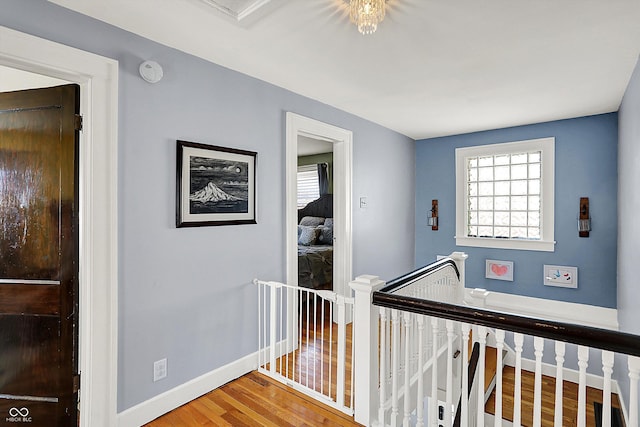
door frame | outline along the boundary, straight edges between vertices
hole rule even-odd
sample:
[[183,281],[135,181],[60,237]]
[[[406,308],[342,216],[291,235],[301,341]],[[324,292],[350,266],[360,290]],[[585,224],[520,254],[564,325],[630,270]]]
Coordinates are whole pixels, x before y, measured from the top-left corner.
[[353,132],[326,123],[290,112],[286,112],[286,225],[287,275],[286,280],[289,285],[297,284],[298,271],[297,252],[297,225],[298,221],[297,210],[297,178],[298,136],[304,136],[329,142],[333,144],[334,167],[334,250],[333,271],[334,292],[348,297],[351,293],[348,283],[352,280],[352,148]]
[[117,261],[118,257],[117,234],[117,167],[118,61],[0,26],[0,65],[59,78],[81,86],[81,113],[84,119],[83,129],[80,133],[79,178],[80,261],[79,272],[79,356],[81,376],[80,393],[81,405],[80,426],[117,426]]

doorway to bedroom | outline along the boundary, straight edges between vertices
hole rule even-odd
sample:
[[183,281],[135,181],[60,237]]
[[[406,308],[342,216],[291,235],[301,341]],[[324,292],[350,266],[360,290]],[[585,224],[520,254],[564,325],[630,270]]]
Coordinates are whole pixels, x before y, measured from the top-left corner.
[[333,291],[333,222],[333,143],[301,135],[297,137],[297,196],[298,223],[297,227],[298,243],[298,286],[310,289]]
[[[286,138],[286,201],[287,283],[291,285],[318,287],[346,296],[351,294],[348,284],[352,277],[351,197],[352,137],[351,131],[292,113],[287,113],[286,118],[287,133]],[[298,180],[299,162],[302,174],[306,173],[318,187],[303,200],[298,205]],[[315,263],[306,262],[307,267],[299,269],[299,250],[302,246],[306,247],[306,252],[313,252],[312,246],[324,246],[323,250],[318,248],[313,257],[319,261]],[[332,253],[331,261],[327,263],[329,249]],[[327,264],[331,264],[330,275]],[[308,243],[299,245],[300,240]],[[301,271],[306,277],[300,277]]]

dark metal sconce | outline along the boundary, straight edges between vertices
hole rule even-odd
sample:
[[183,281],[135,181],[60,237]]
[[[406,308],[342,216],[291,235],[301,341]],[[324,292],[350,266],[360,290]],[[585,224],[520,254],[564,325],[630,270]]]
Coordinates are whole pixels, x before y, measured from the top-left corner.
[[432,230],[438,230],[438,201],[439,200],[436,199],[432,200],[432,207],[430,211],[430,216],[428,216],[428,225],[431,226]]
[[579,237],[589,237],[589,233],[591,230],[591,219],[589,211],[589,198],[585,197],[581,197],[580,200],[579,212],[578,225]]

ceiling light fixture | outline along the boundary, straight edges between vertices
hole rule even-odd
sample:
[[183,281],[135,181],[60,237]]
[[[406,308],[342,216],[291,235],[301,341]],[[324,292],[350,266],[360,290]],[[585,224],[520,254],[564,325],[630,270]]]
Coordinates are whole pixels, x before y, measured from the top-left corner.
[[350,0],[350,18],[352,22],[356,24],[360,33],[364,35],[374,33],[377,29],[378,24],[384,19],[385,15],[386,0]]

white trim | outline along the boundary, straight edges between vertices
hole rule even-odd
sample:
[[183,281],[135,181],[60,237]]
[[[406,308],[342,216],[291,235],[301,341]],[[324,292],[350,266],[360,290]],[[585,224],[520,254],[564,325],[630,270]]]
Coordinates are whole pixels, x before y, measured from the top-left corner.
[[[554,232],[554,217],[555,137],[544,138],[513,142],[456,148],[455,153],[456,181],[456,246],[464,246],[526,250],[553,252],[555,247]],[[534,151],[542,151],[542,168],[541,211],[542,215],[541,232],[541,240],[479,238],[466,236],[465,228],[466,204],[466,194],[465,187],[467,180],[465,162],[465,157],[502,154],[510,154]]]
[[526,316],[612,330],[618,330],[617,309],[553,300],[489,291],[482,289],[465,288],[465,302],[470,305],[500,311]]
[[115,426],[117,407],[117,175],[117,153],[118,65],[117,61],[26,34],[0,26],[0,64],[77,83],[81,86],[81,112],[84,117],[84,129],[81,133],[80,175],[80,349],[81,389],[82,410],[80,416],[80,426]]
[[333,143],[334,165],[334,286],[333,291],[341,295],[349,296],[351,292],[348,285],[352,278],[352,205],[351,201],[352,193],[352,132],[309,118],[287,111],[286,116],[286,216],[287,284],[292,285],[297,284],[297,203],[296,199],[297,171],[297,139],[299,135],[326,141]]
[[202,375],[126,410],[118,414],[117,427],[137,427],[145,424],[223,385],[252,371],[257,369],[258,352],[256,352]]

